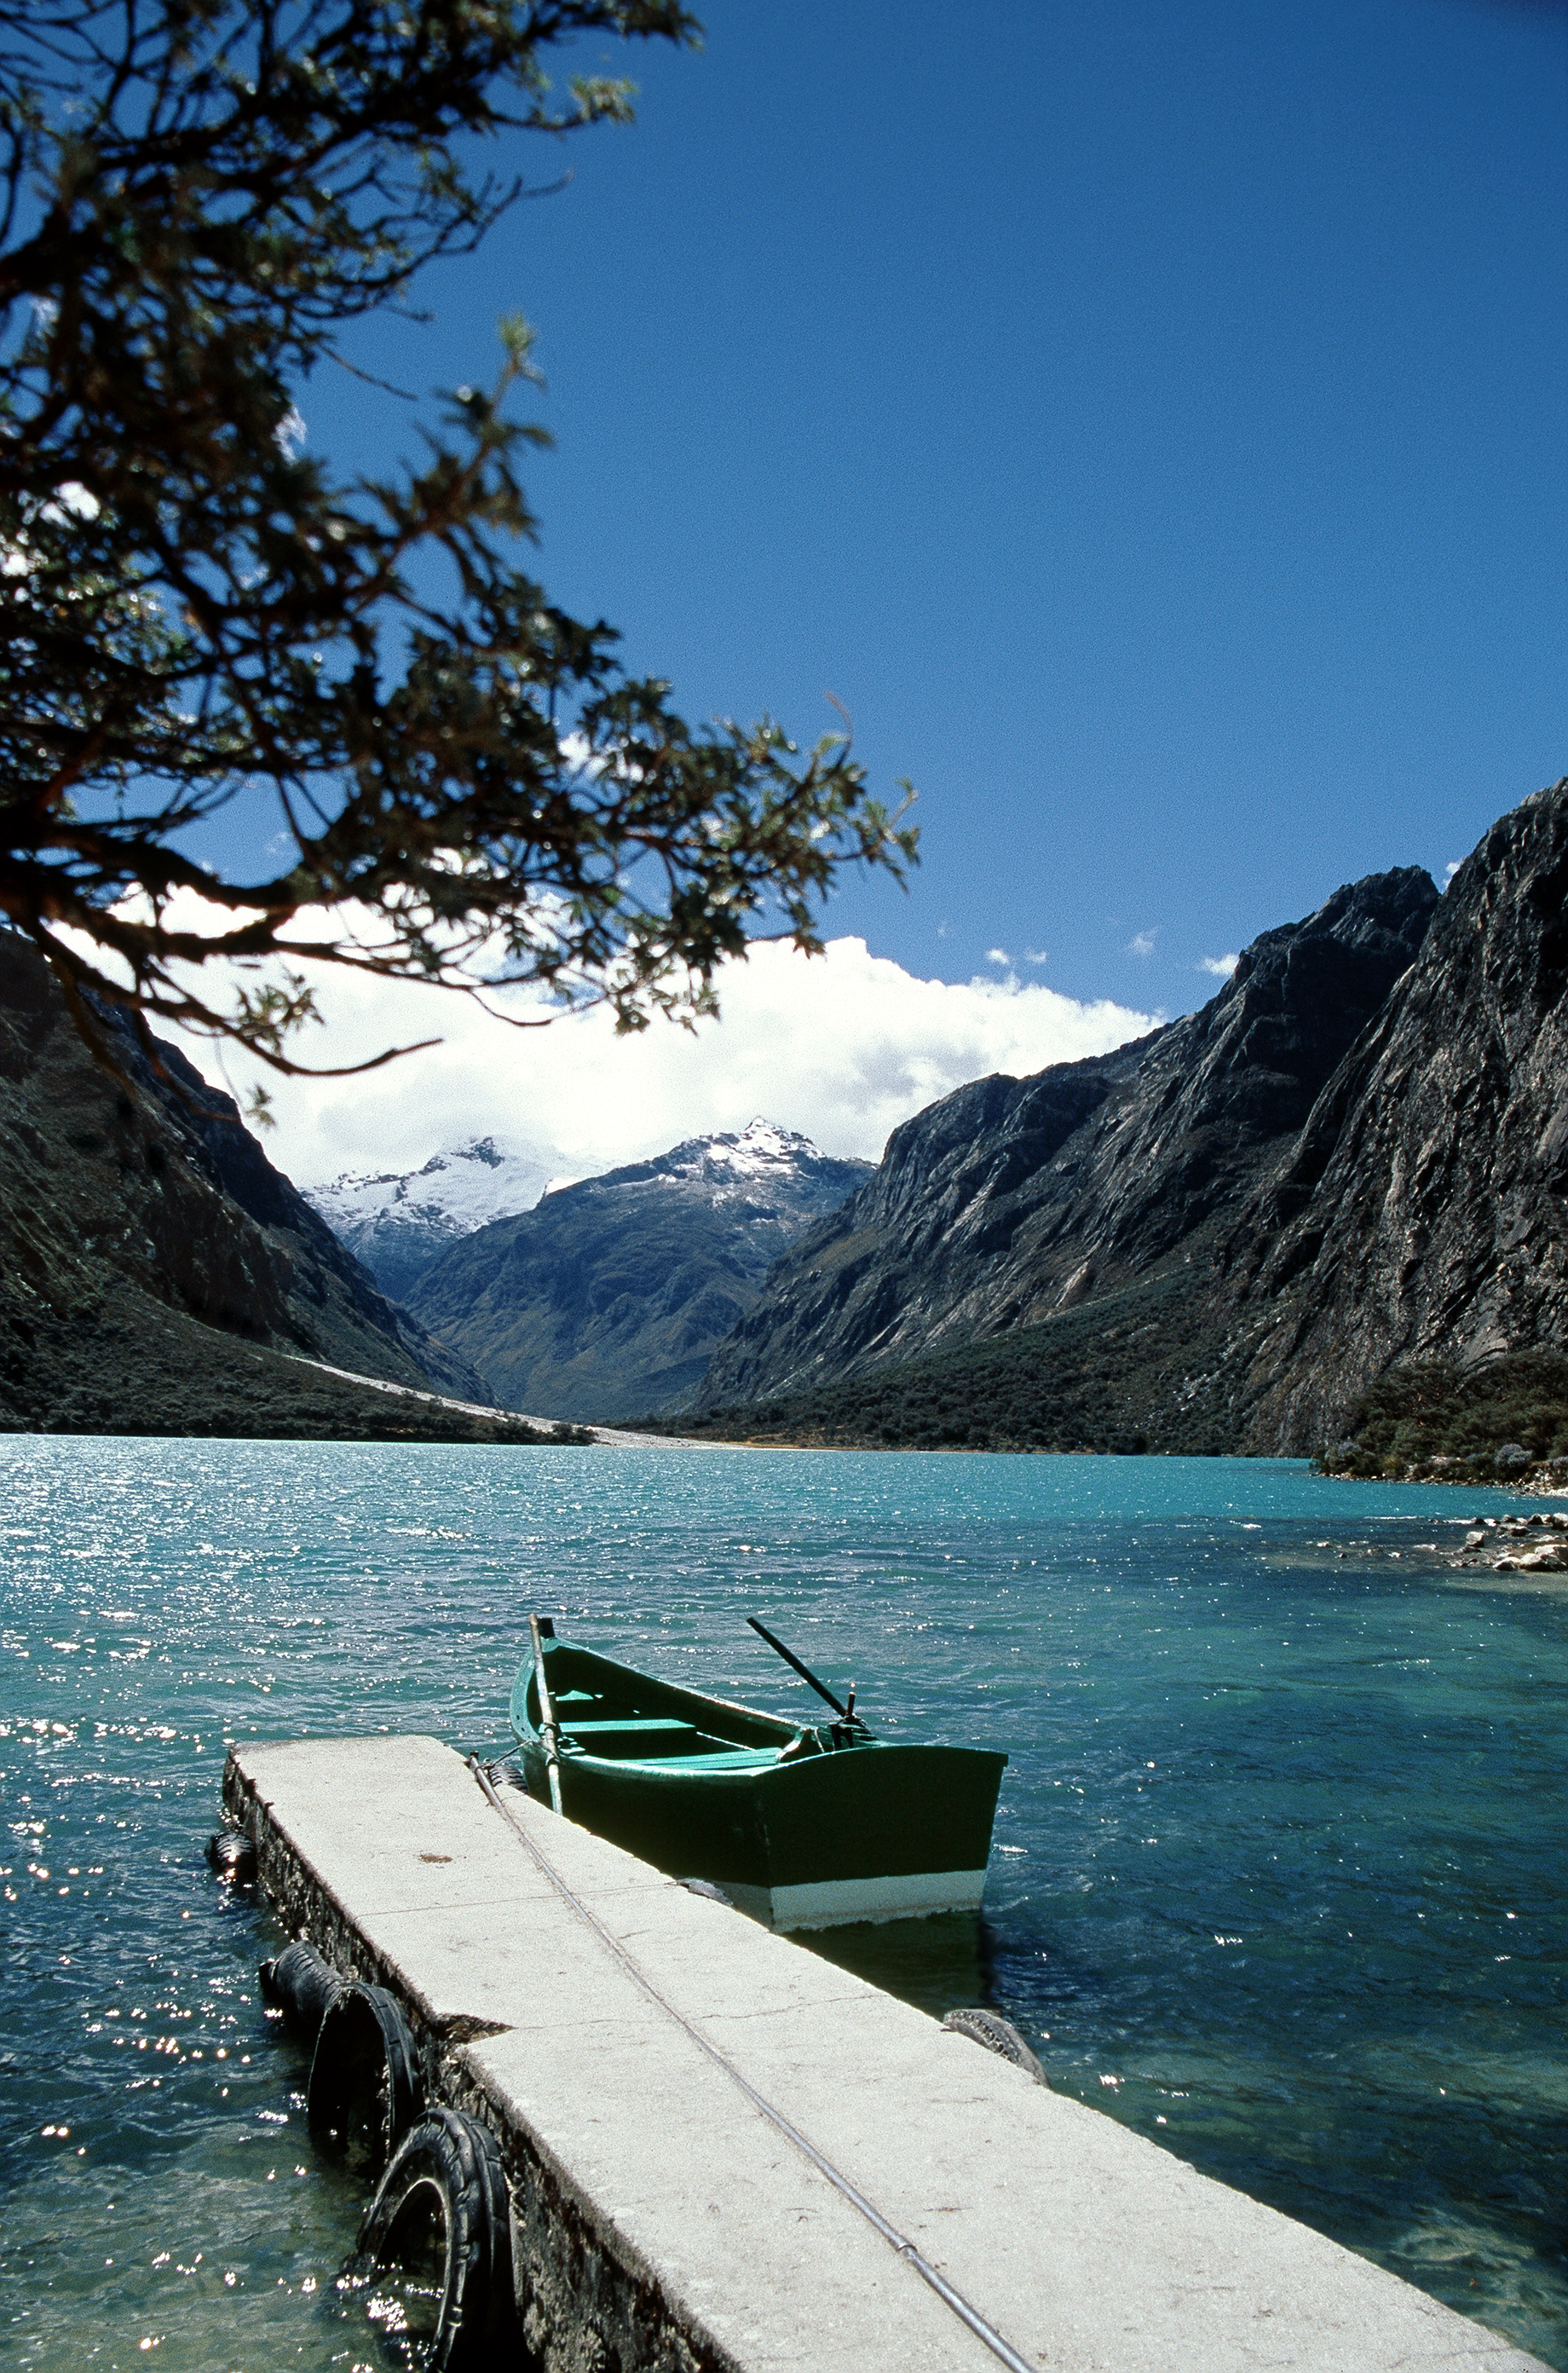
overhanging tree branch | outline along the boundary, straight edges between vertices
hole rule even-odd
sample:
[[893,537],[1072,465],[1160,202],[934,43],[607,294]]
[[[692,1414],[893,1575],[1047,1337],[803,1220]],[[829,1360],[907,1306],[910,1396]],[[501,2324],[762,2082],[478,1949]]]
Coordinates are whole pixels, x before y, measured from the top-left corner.
[[[566,1005],[607,999],[623,1028],[713,1010],[712,976],[770,917],[808,950],[824,894],[848,861],[903,871],[914,834],[867,792],[844,738],[803,754],[771,721],[693,732],[669,707],[666,683],[623,676],[610,627],[569,618],[516,563],[534,526],[518,468],[544,434],[508,408],[533,373],[524,325],[504,322],[505,362],[494,389],[456,391],[412,471],[340,482],[299,446],[296,394],[353,320],[401,298],[424,264],[474,246],[523,186],[469,172],[475,140],[520,127],[554,136],[631,115],[625,82],[579,78],[557,99],[541,61],[586,33],[694,42],[696,23],[674,0],[307,0],[0,4],[0,807],[6,827],[0,911],[41,946],[72,993],[238,1042],[284,1071],[311,1003],[301,961],[470,990],[529,982]],[[270,801],[287,859],[267,881],[237,880],[191,841],[229,805]],[[221,997],[203,985],[216,960],[285,967]]]

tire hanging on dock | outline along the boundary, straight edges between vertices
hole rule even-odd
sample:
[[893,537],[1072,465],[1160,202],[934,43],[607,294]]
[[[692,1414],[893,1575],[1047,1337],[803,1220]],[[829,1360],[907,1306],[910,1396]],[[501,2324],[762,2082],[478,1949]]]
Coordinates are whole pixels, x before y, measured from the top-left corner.
[[326,2154],[345,2160],[351,2169],[377,2179],[417,2112],[421,2091],[415,2046],[404,2016],[393,1995],[381,1988],[355,1981],[342,1986],[332,1996],[320,2021],[307,2091],[307,2117],[312,2142]]
[[314,2045],[329,2005],[348,1982],[311,1945],[300,1941],[288,1946],[260,1967],[259,1977],[263,1995],[273,2007],[281,2010],[288,2026],[306,2043]]
[[258,1856],[254,1842],[244,1830],[224,1829],[210,1838],[206,1850],[206,1860],[220,1882],[242,1891],[253,1889],[258,1878]]
[[516,2332],[508,2197],[497,2145],[482,2123],[442,2107],[428,2112],[406,2133],[383,2176],[360,2227],[355,2267],[365,2276],[401,2271],[436,2303],[436,2330],[424,2338],[428,2373],[482,2373]]
[[998,2014],[981,2007],[965,2007],[948,2011],[942,2023],[944,2029],[967,2036],[1030,2075],[1037,2083],[1050,2087],[1043,2066],[1016,2028]]

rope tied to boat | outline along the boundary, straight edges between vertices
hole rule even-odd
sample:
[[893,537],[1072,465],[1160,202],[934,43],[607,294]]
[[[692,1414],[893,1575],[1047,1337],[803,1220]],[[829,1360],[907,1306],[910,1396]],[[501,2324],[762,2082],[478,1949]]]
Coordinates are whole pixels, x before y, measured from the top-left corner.
[[761,2113],[805,2156],[970,2331],[1013,2373],[1040,2373],[1037,2366],[1021,2355],[980,2312],[787,2118],[761,2094],[715,2044],[664,1994],[642,1967],[566,1882],[499,1795],[489,1771],[472,1755],[468,1766],[490,1802],[519,1839],[545,1878],[645,1993],[732,2081]]

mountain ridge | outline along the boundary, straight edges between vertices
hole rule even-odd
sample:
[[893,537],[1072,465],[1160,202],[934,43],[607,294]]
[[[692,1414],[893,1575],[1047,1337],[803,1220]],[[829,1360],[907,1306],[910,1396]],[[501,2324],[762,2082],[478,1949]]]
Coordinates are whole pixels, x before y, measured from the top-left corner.
[[342,1173],[333,1180],[303,1189],[306,1199],[393,1301],[404,1302],[416,1279],[452,1244],[483,1225],[533,1208],[551,1185],[559,1166],[552,1156],[529,1141],[491,1132],[437,1151],[414,1170]]
[[1353,1396],[1400,1361],[1441,1358],[1463,1376],[1517,1351],[1558,1349],[1568,1332],[1568,777],[1499,819],[1455,875],[1412,969],[1328,1085],[1288,1159],[1263,1186],[1216,1261],[1241,1308],[1277,1308],[1248,1373],[1259,1437],[1318,1447],[1343,1420]]
[[507,1403],[551,1418],[616,1422],[684,1406],[697,1390],[713,1346],[750,1304],[773,1257],[811,1220],[843,1198],[870,1172],[870,1164],[826,1156],[800,1133],[755,1120],[746,1129],[688,1140],[662,1154],[557,1188],[530,1210],[479,1230],[441,1256],[412,1287],[410,1305],[425,1324],[477,1361]]
[[94,1061],[71,1022],[63,995],[39,953],[15,931],[0,937],[0,1428],[83,1432],[476,1436],[482,1426],[328,1377],[304,1364],[312,1360],[410,1387],[482,1401],[493,1398],[479,1373],[384,1297],[245,1129],[232,1100],[208,1086],[179,1050],[155,1040],[153,1060],[112,1016],[100,1015],[119,1076]]
[[1344,886],[1309,917],[1259,936],[1218,994],[1198,1011],[1109,1054],[1051,1068],[1019,1081],[1000,1076],[960,1089],[895,1130],[877,1174],[839,1212],[806,1235],[769,1278],[762,1300],[715,1353],[699,1397],[700,1409],[795,1395],[819,1382],[1008,1334],[1129,1286],[1175,1258],[1184,1267],[1307,1119],[1320,1088],[1414,957],[1438,899],[1429,875],[1409,867]]
[[[434,1176],[437,1221],[465,1227],[396,1307],[176,1048],[145,1054],[110,1019],[118,1079],[87,1057],[42,960],[17,933],[0,933],[0,1428],[483,1437],[486,1423],[459,1412],[394,1411],[353,1374],[570,1419],[627,1423],[659,1407],[694,1433],[900,1444],[1285,1454],[1322,1450],[1402,1362],[1413,1381],[1376,1404],[1390,1439],[1453,1423],[1469,1456],[1497,1406],[1554,1427],[1540,1385],[1568,1328],[1568,779],[1538,793],[1493,825],[1442,897],[1418,867],[1347,883],[1310,916],[1258,936],[1206,1006],[1105,1056],[969,1083],[895,1130],[880,1165],[834,1161],[798,1134],[761,1122],[554,1189],[532,1209],[478,1226],[441,1180],[460,1161],[497,1172],[510,1157],[498,1140],[471,1140],[413,1171],[337,1184],[396,1187]],[[1489,1400],[1470,1385],[1495,1367],[1503,1380]]]
[[[895,1163],[784,1259],[752,1314],[716,1354],[689,1430],[726,1437],[1023,1448],[1327,1455],[1370,1472],[1345,1430],[1367,1422],[1414,1445],[1451,1426],[1468,1456],[1527,1408],[1535,1456],[1546,1456],[1568,1419],[1539,1389],[1568,1328],[1568,778],[1535,794],[1491,827],[1442,897],[1414,868],[1350,884],[1305,922],[1261,935],[1211,1005],[1129,1050],[1117,1080],[1097,1079],[1092,1109],[1055,1151],[1056,1181],[1038,1163],[1013,1180],[996,1116],[974,1135],[939,1211],[937,1163],[928,1165],[925,1203],[943,1250],[975,1243],[985,1257],[947,1278],[912,1230],[912,1273],[888,1289],[901,1253],[874,1223]],[[1071,1086],[1065,1068],[986,1092],[1007,1108]],[[903,1152],[939,1141],[960,1108],[954,1098],[907,1125]],[[875,1331],[877,1288],[914,1316],[897,1341]]]

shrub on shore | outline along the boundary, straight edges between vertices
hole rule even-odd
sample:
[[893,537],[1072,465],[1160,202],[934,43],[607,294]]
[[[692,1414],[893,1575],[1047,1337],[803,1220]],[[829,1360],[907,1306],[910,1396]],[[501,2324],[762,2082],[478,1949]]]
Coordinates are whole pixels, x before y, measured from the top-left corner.
[[1347,1437],[1320,1452],[1314,1464],[1324,1473],[1353,1478],[1541,1483],[1558,1461],[1568,1474],[1568,1358],[1550,1350],[1512,1353],[1465,1374],[1441,1360],[1414,1361],[1394,1367],[1367,1390],[1353,1415]]

